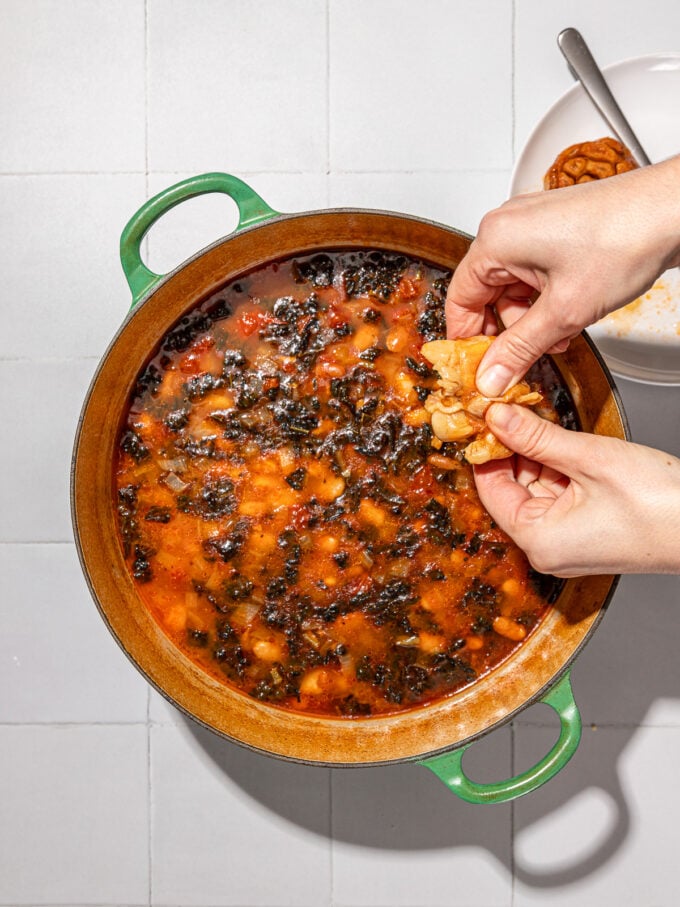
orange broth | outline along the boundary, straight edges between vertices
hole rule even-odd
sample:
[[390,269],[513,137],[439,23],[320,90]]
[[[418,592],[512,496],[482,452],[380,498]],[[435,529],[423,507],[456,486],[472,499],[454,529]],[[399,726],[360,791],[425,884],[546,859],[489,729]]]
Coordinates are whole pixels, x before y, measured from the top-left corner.
[[[444,300],[450,272],[388,252],[352,251],[308,256],[268,265],[227,286],[186,315],[165,336],[138,379],[121,432],[114,479],[121,545],[142,602],[181,652],[213,676],[248,695],[278,707],[345,718],[373,716],[416,707],[470,685],[508,657],[537,626],[560,589],[560,580],[534,573],[523,554],[493,522],[480,503],[460,444],[436,442],[423,404],[437,377],[419,352],[423,342],[444,336]],[[529,377],[550,402],[548,416],[576,428],[570,399],[547,359]]]

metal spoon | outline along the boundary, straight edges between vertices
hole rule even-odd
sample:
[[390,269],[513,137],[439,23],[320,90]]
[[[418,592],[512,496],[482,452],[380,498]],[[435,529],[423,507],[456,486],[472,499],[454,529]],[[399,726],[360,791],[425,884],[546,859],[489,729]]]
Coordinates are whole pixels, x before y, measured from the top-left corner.
[[604,77],[581,34],[575,28],[565,28],[558,36],[557,42],[573,73],[583,86],[585,90],[616,136],[630,151],[637,163],[641,166],[649,165],[651,161],[645,152],[605,81]]

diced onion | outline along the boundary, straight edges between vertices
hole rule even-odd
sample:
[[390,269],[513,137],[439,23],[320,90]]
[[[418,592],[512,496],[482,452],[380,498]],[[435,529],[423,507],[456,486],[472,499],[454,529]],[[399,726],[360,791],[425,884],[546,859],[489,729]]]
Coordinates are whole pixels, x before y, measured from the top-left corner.
[[360,555],[360,559],[364,567],[370,568],[373,565],[374,561],[370,554],[366,550],[362,550]]
[[187,461],[183,456],[171,459],[161,458],[158,459],[158,465],[164,470],[175,473],[180,473],[186,470],[187,466]]
[[395,640],[395,645],[406,648],[417,647],[419,643],[419,637],[416,635],[405,637],[401,637]]
[[171,472],[162,477],[160,481],[167,485],[173,492],[180,493],[184,491],[189,487],[189,483],[184,482],[182,479],[173,472]]
[[231,614],[231,620],[234,624],[242,627],[250,625],[256,617],[259,611],[259,606],[256,602],[248,601],[239,605]]

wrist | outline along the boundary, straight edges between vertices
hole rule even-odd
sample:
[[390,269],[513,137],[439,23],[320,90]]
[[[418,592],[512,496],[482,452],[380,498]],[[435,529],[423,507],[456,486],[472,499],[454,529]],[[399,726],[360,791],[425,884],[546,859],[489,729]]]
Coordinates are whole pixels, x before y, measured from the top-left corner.
[[648,237],[654,245],[652,252],[658,255],[663,270],[680,265],[680,154],[638,172],[644,179],[644,189],[646,194],[643,211],[644,220],[637,226],[641,233],[649,227]]
[[642,489],[638,503],[639,524],[635,533],[637,541],[636,550],[632,558],[632,569],[624,572],[680,574],[680,460],[668,454],[658,451],[654,451],[659,463],[659,469],[654,487],[647,489],[645,494]]

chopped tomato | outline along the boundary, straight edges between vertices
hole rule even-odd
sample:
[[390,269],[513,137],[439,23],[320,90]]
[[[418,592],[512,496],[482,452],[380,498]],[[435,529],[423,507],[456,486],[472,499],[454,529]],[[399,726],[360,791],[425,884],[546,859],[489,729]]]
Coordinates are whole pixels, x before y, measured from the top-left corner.
[[179,361],[179,369],[184,374],[194,374],[201,370],[200,360],[205,352],[213,348],[215,341],[213,337],[205,336],[199,340],[194,342],[189,350]]
[[397,287],[397,292],[399,296],[406,299],[410,299],[418,295],[418,288],[414,281],[404,276],[400,281]]
[[235,326],[238,332],[244,337],[248,337],[255,332],[260,330],[273,320],[273,316],[268,312],[260,308],[252,308],[242,312],[236,320]]

